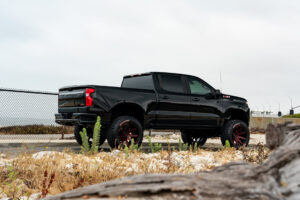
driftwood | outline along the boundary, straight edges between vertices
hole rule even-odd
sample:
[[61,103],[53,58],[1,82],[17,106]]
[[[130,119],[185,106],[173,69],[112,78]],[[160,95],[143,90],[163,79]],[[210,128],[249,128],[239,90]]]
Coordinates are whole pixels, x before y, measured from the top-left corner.
[[215,168],[211,171],[207,172],[202,172],[191,175],[144,175],[129,177],[81,188],[54,196],[46,198],[50,200],[63,199],[81,199],[85,198],[98,199],[121,199],[140,199],[162,199],[166,200],[181,199],[232,199],[236,200],[241,199],[260,199],[264,200],[271,199],[277,199],[300,200],[300,125],[285,124],[276,126],[270,124],[266,133],[267,145],[270,149],[274,149],[265,163],[261,165],[253,165],[242,162],[234,162]]

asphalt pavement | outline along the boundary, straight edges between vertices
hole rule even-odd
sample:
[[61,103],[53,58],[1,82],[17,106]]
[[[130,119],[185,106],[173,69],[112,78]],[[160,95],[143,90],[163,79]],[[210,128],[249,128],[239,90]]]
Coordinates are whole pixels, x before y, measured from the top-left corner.
[[[30,153],[47,150],[50,151],[63,151],[69,149],[75,152],[80,152],[81,148],[77,143],[74,138],[73,134],[66,134],[62,140],[60,135],[47,135],[0,135],[0,152],[8,155],[15,156],[21,153]],[[179,145],[178,143],[180,136],[178,133],[169,133],[157,132],[152,134],[152,143],[161,143],[163,148],[167,149],[169,144],[177,149]],[[215,151],[221,148],[222,146],[219,138],[209,138],[206,144],[201,148]],[[261,134],[252,134],[251,137],[249,146],[250,148],[254,147],[258,143],[265,144],[265,136]],[[146,138],[144,136],[142,147],[145,152],[149,151],[149,144]],[[109,146],[106,141],[101,147],[101,150],[106,151],[111,151]],[[145,134],[149,134],[146,131]]]

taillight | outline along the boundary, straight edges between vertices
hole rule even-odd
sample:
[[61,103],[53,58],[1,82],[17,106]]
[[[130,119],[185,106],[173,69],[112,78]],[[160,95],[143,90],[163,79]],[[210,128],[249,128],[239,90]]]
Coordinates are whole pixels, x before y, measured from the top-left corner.
[[95,92],[95,89],[91,88],[86,88],[86,97],[85,98],[86,106],[92,106],[93,104],[93,97],[92,99],[91,94]]

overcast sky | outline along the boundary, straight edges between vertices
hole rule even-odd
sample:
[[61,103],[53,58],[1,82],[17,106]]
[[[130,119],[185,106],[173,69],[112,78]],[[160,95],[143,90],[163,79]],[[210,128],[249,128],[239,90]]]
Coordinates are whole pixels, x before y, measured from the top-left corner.
[[213,0],[207,1],[193,0],[172,0],[168,1],[160,0],[123,0],[91,1],[85,0],[79,1],[73,0],[29,1],[0,0],[0,64],[1,70],[0,87],[41,90],[46,91],[57,91],[59,87],[76,84],[93,84],[119,86],[123,75],[128,74],[152,71],[162,71],[192,74],[200,77],[208,82],[216,88],[220,88],[220,72],[222,76],[222,92],[247,98],[252,109],[278,111],[279,102],[284,113],[288,112],[290,105],[289,95],[293,100],[294,106],[300,105],[300,0],[283,1],[273,0],[253,0],[249,1],[233,0]]

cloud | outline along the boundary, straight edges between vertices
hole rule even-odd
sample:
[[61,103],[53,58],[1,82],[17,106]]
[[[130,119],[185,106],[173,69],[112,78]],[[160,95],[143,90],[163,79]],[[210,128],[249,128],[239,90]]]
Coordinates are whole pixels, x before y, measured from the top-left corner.
[[130,1],[74,1],[5,1],[0,3],[0,63],[1,71],[4,75],[0,82],[3,87],[11,87],[28,89],[56,91],[60,86],[87,83],[118,86],[124,74],[128,74],[149,71],[166,71],[193,74],[199,76],[216,87],[220,87],[219,75],[222,71],[222,88],[224,92],[246,97],[252,107],[260,109],[272,107],[272,111],[277,111],[277,101],[282,104],[282,108],[286,113],[289,108],[289,95],[293,98],[294,102],[300,104],[300,95],[298,91],[300,68],[300,59],[298,55],[300,44],[299,8],[300,4],[297,0],[287,3],[283,1],[240,1],[236,0],[226,1],[144,1],[140,0]]

